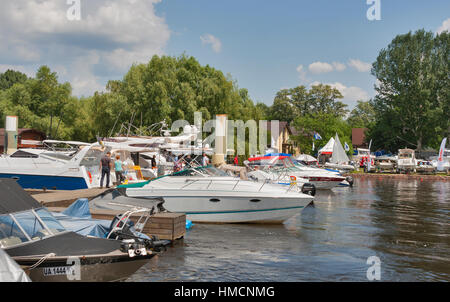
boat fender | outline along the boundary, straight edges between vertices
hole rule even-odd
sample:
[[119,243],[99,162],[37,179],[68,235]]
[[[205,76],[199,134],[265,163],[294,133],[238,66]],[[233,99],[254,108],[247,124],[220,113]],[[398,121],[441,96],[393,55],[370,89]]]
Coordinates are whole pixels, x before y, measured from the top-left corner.
[[349,176],[347,176],[346,179],[347,182],[349,183],[350,187],[353,187],[354,180],[353,177]]
[[316,188],[314,184],[310,183],[304,183],[302,187],[302,193],[313,196],[315,196],[316,192]]

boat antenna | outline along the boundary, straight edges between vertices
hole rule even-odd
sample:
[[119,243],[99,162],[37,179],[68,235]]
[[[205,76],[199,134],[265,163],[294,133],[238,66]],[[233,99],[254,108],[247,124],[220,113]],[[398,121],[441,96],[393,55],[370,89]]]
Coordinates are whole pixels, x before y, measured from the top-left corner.
[[116,125],[120,116],[123,111],[121,111],[116,119],[116,120],[110,132],[108,137],[111,137],[112,135]]

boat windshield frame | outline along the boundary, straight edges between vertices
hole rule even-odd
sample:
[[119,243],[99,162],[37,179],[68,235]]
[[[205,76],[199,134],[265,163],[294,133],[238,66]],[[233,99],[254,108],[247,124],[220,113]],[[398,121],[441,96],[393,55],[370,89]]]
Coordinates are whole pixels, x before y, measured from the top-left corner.
[[[0,215],[0,248],[9,248],[34,242],[68,232],[58,221],[46,208],[42,207],[43,208],[29,209],[23,211],[5,214]],[[33,234],[30,234],[27,230],[28,227],[25,216],[29,216],[28,218],[34,219],[33,223],[34,223],[33,229],[36,229],[36,225],[41,228]],[[21,241],[9,244],[4,239],[17,239]],[[52,229],[46,221],[57,227]],[[22,236],[21,237],[15,236],[8,236],[13,234],[13,230],[15,234]],[[12,224],[10,225],[4,222],[9,220]],[[6,231],[6,227],[10,228],[10,231]],[[42,211],[43,215],[37,214]]]
[[209,166],[203,166],[192,168],[185,169],[181,171],[173,173],[167,176],[173,176],[177,177],[181,176],[194,176],[209,177],[213,176],[218,177],[229,177],[229,175],[225,172],[211,165],[207,165]]

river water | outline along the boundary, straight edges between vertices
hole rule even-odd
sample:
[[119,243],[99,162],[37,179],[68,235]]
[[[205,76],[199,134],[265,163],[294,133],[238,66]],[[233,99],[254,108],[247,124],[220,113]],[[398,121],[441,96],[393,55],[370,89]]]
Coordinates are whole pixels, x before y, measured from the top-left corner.
[[378,256],[381,281],[450,281],[450,182],[438,181],[361,178],[356,180],[353,188],[336,188],[330,191],[318,191],[313,206],[309,206],[282,225],[218,225],[196,224],[187,233],[184,239],[135,273],[127,281],[316,281],[367,281],[367,271],[375,262],[367,262],[369,257]]

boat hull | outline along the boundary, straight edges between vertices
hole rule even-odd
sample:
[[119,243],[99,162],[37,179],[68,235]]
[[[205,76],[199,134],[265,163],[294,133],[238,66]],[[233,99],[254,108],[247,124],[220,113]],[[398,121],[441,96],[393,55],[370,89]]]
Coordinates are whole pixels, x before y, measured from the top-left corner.
[[109,255],[80,257],[81,261],[79,269],[79,278],[74,278],[75,276],[67,273],[64,268],[68,267],[68,257],[57,257],[45,260],[40,266],[28,271],[28,267],[41,259],[41,257],[12,257],[27,273],[30,278],[33,282],[66,282],[70,281],[79,282],[101,282],[120,281],[126,279],[137,271],[141,267],[150,261],[154,254],[140,257],[141,259],[131,258],[126,254],[122,253],[119,255]]
[[0,178],[9,178],[16,179],[19,184],[22,188],[29,189],[43,189],[43,188],[59,190],[68,190],[87,189],[88,187],[86,180],[82,177],[57,176],[47,175],[20,174],[0,173]]
[[260,195],[237,196],[213,195],[203,196],[200,192],[195,196],[190,196],[166,193],[162,196],[154,192],[140,192],[139,197],[156,198],[160,198],[164,199],[164,208],[171,212],[185,213],[188,219],[194,222],[209,223],[262,223],[279,224],[297,214],[313,200],[313,197],[287,197],[271,198]]

